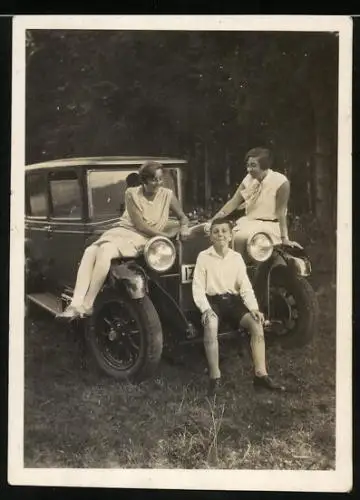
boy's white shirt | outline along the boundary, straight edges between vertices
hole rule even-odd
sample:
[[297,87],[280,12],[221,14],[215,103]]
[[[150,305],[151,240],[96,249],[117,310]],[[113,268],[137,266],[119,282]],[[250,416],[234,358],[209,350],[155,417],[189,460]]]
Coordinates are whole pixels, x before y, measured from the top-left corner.
[[198,254],[193,277],[192,286],[193,299],[196,305],[202,313],[211,308],[206,295],[213,295],[229,293],[237,295],[240,295],[245,305],[250,311],[259,309],[258,303],[256,298],[250,281],[248,277],[245,263],[241,255],[230,248],[224,258],[218,254],[213,246],[212,246]]

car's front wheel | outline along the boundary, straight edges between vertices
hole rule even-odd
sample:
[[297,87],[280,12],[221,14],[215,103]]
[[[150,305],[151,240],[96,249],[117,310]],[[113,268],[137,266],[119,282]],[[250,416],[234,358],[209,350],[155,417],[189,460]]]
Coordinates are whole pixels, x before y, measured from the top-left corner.
[[159,317],[151,300],[148,296],[138,299],[132,299],[122,296],[114,291],[107,291],[98,296],[93,314],[86,323],[85,332],[86,340],[92,354],[101,370],[111,377],[121,380],[139,381],[151,376],[157,367],[161,357],[163,344],[163,334]]

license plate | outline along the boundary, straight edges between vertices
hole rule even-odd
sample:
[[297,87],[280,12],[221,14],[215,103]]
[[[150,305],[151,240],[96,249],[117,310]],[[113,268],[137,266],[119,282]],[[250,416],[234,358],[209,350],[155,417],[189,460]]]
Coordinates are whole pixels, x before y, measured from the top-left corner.
[[181,279],[182,283],[188,283],[192,282],[195,265],[182,265],[181,270]]

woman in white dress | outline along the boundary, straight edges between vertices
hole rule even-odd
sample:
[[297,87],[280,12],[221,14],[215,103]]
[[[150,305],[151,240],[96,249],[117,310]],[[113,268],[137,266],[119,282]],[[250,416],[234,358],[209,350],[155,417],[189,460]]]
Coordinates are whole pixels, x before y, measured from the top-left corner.
[[274,244],[281,243],[293,246],[299,246],[296,242],[289,241],[287,222],[287,209],[290,192],[290,183],[286,176],[271,169],[271,155],[269,150],[265,148],[253,148],[246,154],[245,159],[247,174],[232,197],[215,215],[212,220],[220,217],[224,217],[239,209],[245,209],[245,215],[237,220],[234,229],[234,244],[236,250],[241,251],[248,237],[257,232],[264,231],[270,236]]
[[[162,166],[159,162],[149,161],[142,165],[139,171],[140,185],[128,188],[125,193],[125,212],[121,217],[117,226],[107,231],[95,242],[85,250],[79,267],[73,297],[69,306],[57,317],[71,320],[77,317],[88,316],[92,314],[94,301],[104,283],[108,273],[112,259],[123,257],[136,257],[141,253],[147,241],[154,236],[173,236],[180,228],[180,237],[188,236],[188,220],[172,190],[162,186],[163,180],[163,171]],[[170,208],[180,222],[174,224],[169,221],[169,214]]]

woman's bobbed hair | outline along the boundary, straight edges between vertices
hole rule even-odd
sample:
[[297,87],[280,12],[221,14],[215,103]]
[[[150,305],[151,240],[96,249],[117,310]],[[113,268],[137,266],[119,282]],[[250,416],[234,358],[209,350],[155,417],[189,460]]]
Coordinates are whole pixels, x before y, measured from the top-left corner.
[[251,148],[246,154],[245,157],[245,163],[247,162],[250,157],[252,157],[258,159],[260,167],[262,170],[266,170],[270,168],[271,168],[273,161],[272,154],[270,150],[266,148],[262,147]]
[[160,162],[154,161],[145,161],[147,162],[143,163],[138,172],[141,184],[145,184],[149,181],[147,180],[154,178],[156,171],[163,168],[163,166]]

